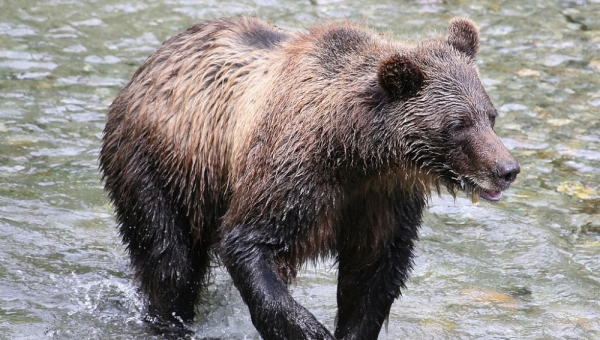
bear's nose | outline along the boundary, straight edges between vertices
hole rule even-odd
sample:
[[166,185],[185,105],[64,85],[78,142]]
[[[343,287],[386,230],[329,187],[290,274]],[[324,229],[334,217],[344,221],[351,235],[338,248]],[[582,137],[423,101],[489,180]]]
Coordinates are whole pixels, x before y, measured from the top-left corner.
[[499,179],[503,181],[507,184],[510,184],[515,181],[517,175],[520,171],[520,165],[515,161],[510,161],[512,162],[507,162],[499,165],[496,172]]

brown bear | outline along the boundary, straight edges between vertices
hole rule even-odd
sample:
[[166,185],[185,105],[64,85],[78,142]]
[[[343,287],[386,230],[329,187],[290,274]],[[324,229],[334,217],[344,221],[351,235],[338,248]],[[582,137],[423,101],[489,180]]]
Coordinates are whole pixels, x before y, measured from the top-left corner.
[[[481,83],[475,60],[479,43],[478,30],[467,18],[450,21],[447,37],[414,44],[399,42],[350,23],[316,26],[305,32],[287,32],[253,17],[237,16],[198,24],[165,42],[139,69],[111,105],[99,160],[108,194],[115,207],[120,232],[131,258],[131,264],[147,305],[146,319],[159,329],[182,327],[194,318],[195,308],[208,277],[211,260],[222,260],[249,309],[253,323],[264,339],[376,339],[395,299],[409,276],[419,226],[428,196],[445,186],[453,195],[461,189],[474,199],[498,200],[521,170],[492,129],[497,113]],[[291,296],[286,287],[304,261],[334,257],[339,271],[337,292],[338,312],[334,336]]]

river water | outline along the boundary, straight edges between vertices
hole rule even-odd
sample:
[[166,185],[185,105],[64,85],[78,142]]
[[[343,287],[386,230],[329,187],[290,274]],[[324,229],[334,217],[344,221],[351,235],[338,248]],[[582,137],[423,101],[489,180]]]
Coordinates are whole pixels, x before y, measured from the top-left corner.
[[[387,328],[379,339],[600,339],[600,0],[411,1],[277,0],[204,1],[200,0],[77,0],[0,0],[0,339],[146,339],[154,337],[140,321],[141,303],[132,282],[128,261],[117,234],[113,214],[99,179],[97,157],[108,105],[144,59],[156,49],[161,42],[198,21],[241,13],[257,15],[287,29],[298,29],[322,20],[354,20],[405,39],[425,39],[434,31],[443,33],[450,18],[461,15],[475,20],[481,28],[482,44],[479,63],[482,78],[500,114],[496,130],[523,168],[521,174],[500,203],[474,205],[461,194],[455,201],[448,194],[433,198],[424,219],[415,270],[402,298],[393,305]],[[258,339],[246,309],[226,273],[217,267],[206,300],[193,326],[195,339]],[[334,325],[336,270],[330,262],[305,269],[292,289],[294,296],[332,330]]]

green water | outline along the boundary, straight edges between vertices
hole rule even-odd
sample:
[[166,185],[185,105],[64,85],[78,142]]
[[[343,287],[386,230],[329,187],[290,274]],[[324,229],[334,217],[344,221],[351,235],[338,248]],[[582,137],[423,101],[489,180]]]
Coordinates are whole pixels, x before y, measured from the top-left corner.
[[[142,339],[153,338],[140,320],[141,304],[131,280],[127,259],[117,235],[114,220],[99,178],[96,159],[108,104],[143,61],[161,42],[198,21],[239,13],[256,14],[284,28],[295,29],[320,21],[350,20],[364,22],[380,31],[411,39],[426,39],[432,31],[443,32],[451,16],[467,16],[481,27],[482,45],[479,62],[482,79],[500,113],[496,130],[523,168],[519,177],[500,204],[473,204],[462,196],[434,198],[425,216],[414,273],[402,298],[393,305],[387,330],[382,332],[380,339],[600,339],[600,0],[524,1],[354,1],[332,0],[294,1],[259,0],[251,1],[152,0],[146,1],[0,0],[0,339]],[[246,308],[223,270],[216,270],[207,301],[193,326],[196,339],[257,339]],[[335,316],[335,269],[328,263],[304,270],[293,290],[295,297],[332,330]]]

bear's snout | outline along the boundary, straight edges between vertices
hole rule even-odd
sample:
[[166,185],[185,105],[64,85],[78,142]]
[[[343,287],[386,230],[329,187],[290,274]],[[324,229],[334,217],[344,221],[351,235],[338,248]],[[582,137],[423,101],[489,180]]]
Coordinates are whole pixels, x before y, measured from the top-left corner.
[[499,183],[504,187],[509,187],[511,183],[515,181],[517,175],[520,171],[520,165],[513,159],[512,159],[499,164],[495,172],[498,178]]

